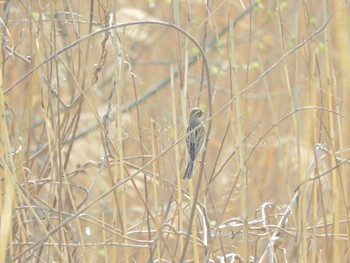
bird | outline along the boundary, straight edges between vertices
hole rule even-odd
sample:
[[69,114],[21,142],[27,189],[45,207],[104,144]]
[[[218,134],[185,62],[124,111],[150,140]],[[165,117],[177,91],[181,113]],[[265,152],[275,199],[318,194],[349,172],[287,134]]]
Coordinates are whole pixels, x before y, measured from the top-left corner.
[[[189,114],[186,140],[186,144],[188,155],[188,162],[183,176],[183,180],[190,179],[192,178],[193,174],[194,162],[199,153],[203,148],[206,135],[205,128],[203,124],[203,117],[204,111],[199,108],[192,108]],[[196,130],[191,133],[194,129]]]

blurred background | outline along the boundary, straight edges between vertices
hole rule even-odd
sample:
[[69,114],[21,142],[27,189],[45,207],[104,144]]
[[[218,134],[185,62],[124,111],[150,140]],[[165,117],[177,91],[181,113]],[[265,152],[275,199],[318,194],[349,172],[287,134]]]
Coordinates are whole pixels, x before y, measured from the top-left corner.
[[[0,161],[1,221],[0,262],[241,262],[348,262],[350,245],[348,157],[350,118],[349,110],[350,94],[350,3],[341,0],[277,1],[249,0],[211,1],[117,1],[107,0],[85,1],[57,1],[2,1],[1,6],[2,29],[1,94],[1,157]],[[184,138],[189,109],[199,107],[204,110],[208,139],[204,154],[197,159],[192,181],[181,180],[187,159]]]

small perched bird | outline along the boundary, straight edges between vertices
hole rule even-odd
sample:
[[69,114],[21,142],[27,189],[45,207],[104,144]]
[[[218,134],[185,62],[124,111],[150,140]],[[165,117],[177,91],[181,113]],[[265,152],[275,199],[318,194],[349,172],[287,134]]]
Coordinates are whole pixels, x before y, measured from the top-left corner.
[[[198,154],[201,150],[203,148],[206,135],[205,127],[204,127],[202,118],[204,113],[203,109],[197,108],[192,108],[189,114],[189,117],[187,131],[187,135],[186,139],[186,143],[189,159],[184,173],[183,180],[187,179],[191,179],[193,174],[194,161]],[[196,128],[195,132],[189,133]]]

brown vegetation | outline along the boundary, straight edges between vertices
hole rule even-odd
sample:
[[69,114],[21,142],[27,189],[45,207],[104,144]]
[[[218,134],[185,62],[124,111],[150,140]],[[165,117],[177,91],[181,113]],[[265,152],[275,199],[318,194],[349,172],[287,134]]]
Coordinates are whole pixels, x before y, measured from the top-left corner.
[[[279,1],[149,1],[65,1],[2,1],[2,29],[0,111],[0,214],[0,262],[240,262],[348,262],[350,246],[349,186],[350,74],[350,3],[341,0]],[[184,139],[189,109],[196,106],[206,110],[205,124],[208,134],[206,148],[196,162],[193,180],[181,180],[187,158]]]

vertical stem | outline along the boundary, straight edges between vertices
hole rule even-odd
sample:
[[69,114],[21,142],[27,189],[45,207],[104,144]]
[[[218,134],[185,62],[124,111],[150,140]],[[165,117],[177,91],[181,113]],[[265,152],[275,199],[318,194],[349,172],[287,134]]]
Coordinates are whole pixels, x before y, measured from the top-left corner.
[[[0,198],[0,211],[1,215],[0,234],[0,263],[5,262],[6,257],[7,253],[6,250],[9,240],[11,240],[12,221],[12,217],[13,205],[15,200],[14,173],[13,161],[12,156],[10,152],[10,146],[9,135],[6,121],[5,116],[5,101],[3,85],[3,74],[4,66],[3,61],[4,41],[1,46],[0,63],[1,68],[0,71],[0,159],[3,164],[3,168],[4,186],[1,182],[1,191],[4,191]],[[2,196],[5,196],[3,201]],[[9,246],[12,248],[12,245]]]
[[[337,54],[342,54],[336,59],[334,61],[333,69],[336,69],[335,84],[340,96],[342,103],[335,105],[337,112],[342,112],[347,113],[350,100],[350,93],[349,89],[350,81],[349,71],[350,63],[350,53],[349,48],[350,44],[349,29],[349,4],[341,0],[334,0],[329,4],[333,5],[334,9],[338,9],[334,19],[330,33],[331,33],[331,42],[333,50],[337,50]],[[340,262],[341,260],[339,251],[341,247],[339,219],[339,215],[344,214],[349,218],[349,202],[347,196],[349,196],[349,189],[346,168],[341,166],[336,177],[334,174],[334,184],[337,180],[339,185],[334,185],[334,207],[333,211],[334,217],[334,228],[333,255],[332,262]],[[338,128],[339,135],[335,137],[339,140],[339,148],[342,149],[346,148],[350,141],[348,134],[349,134],[349,122],[340,120],[342,119],[337,115],[336,121]],[[349,237],[350,233],[350,224],[345,224],[347,236]],[[350,238],[347,238],[347,249],[350,250]],[[335,73],[332,69],[332,73],[335,74]]]
[[[183,226],[184,218],[182,207],[181,176],[182,176],[179,169],[179,163],[180,155],[179,153],[180,151],[178,143],[174,148],[175,152],[175,167],[176,171],[177,189],[178,215],[179,213],[179,232],[182,232],[184,228]],[[174,68],[171,64],[170,71],[171,85],[171,92],[172,100],[171,98],[172,104],[172,118],[174,134],[174,142],[178,141],[178,137],[177,130],[178,132],[176,117],[176,111],[177,113],[176,106],[177,106],[176,99],[174,81]],[[183,248],[184,244],[183,235],[179,235],[179,248]],[[183,101],[185,100],[180,100]]]
[[241,201],[242,210],[243,228],[243,257],[245,262],[249,262],[249,247],[248,224],[248,218],[247,195],[247,177],[246,170],[244,162],[245,158],[245,152],[243,142],[243,132],[241,111],[240,104],[240,92],[238,86],[237,73],[235,69],[236,62],[235,53],[235,44],[234,27],[232,23],[230,23],[229,35],[230,39],[230,55],[232,75],[232,80],[231,85],[236,98],[235,106],[236,114],[236,120],[232,120],[232,123],[237,123],[236,132],[236,139],[238,147],[238,152],[240,175]]
[[[118,154],[119,159],[115,166],[114,173],[115,173],[116,181],[122,181],[125,179],[124,166],[124,155],[123,142],[122,119],[122,108],[123,104],[122,99],[123,95],[124,81],[125,53],[123,43],[123,37],[125,33],[124,31],[122,36],[120,36],[120,42],[117,37],[113,35],[112,40],[113,40],[115,59],[115,76],[116,84],[115,82],[116,105],[116,134],[115,136]],[[117,195],[118,199],[121,198],[121,207],[118,207],[117,202],[115,205],[116,209],[121,209],[121,229],[123,236],[127,236],[127,228],[128,230],[127,221],[126,196],[124,188],[117,188]],[[123,251],[125,259],[125,262],[129,262],[129,249],[124,246]],[[116,4],[114,0],[112,10],[115,15],[116,8]],[[123,242],[128,245],[128,240],[125,238],[123,238]],[[115,23],[115,16],[113,16],[113,23]],[[118,255],[113,255],[116,257]]]
[[[157,233],[158,239],[156,245],[157,254],[158,262],[162,262],[161,257],[160,240],[162,240],[161,235],[162,237],[162,229],[159,220],[161,213],[161,209],[158,203],[158,190],[157,185],[161,185],[160,184],[161,181],[156,179],[156,174],[159,174],[159,170],[157,167],[157,162],[156,161],[152,163],[152,173],[153,177],[152,182],[154,198],[155,220],[155,225]],[[154,120],[150,120],[151,132],[152,153],[154,156],[158,156],[157,143],[158,139]],[[152,259],[152,261],[154,261],[153,256],[153,252],[149,255]],[[148,227],[150,227],[150,224],[148,224]]]

